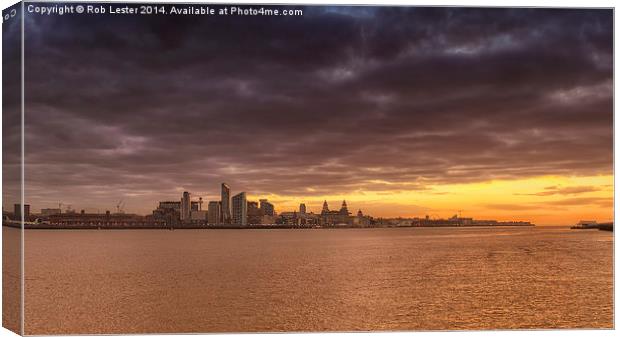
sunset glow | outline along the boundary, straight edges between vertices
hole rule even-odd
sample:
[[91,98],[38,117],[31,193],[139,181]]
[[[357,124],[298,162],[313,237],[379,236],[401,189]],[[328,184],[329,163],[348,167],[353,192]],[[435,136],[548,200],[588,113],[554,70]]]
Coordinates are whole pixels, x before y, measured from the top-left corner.
[[323,201],[327,200],[335,208],[339,207],[341,201],[345,199],[352,210],[362,209],[362,211],[381,217],[423,217],[427,215],[431,217],[448,217],[455,214],[479,219],[490,218],[501,220],[526,220],[543,225],[563,225],[572,224],[584,219],[598,219],[608,221],[613,220],[613,175],[601,175],[599,176],[575,177],[546,176],[512,180],[498,180],[467,184],[431,185],[421,191],[394,190],[376,191],[365,191],[361,189],[355,193],[300,197],[279,195],[251,195],[253,199],[268,198],[276,203],[280,210],[295,210],[302,201],[308,206],[310,211],[320,212]]

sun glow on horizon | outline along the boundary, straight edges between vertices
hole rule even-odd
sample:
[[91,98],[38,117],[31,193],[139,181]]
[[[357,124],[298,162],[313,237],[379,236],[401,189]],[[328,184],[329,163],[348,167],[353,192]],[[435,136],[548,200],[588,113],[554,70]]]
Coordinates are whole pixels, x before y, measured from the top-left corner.
[[249,200],[266,198],[275,204],[278,212],[297,210],[300,203],[305,203],[310,212],[320,213],[323,201],[327,200],[331,209],[339,209],[342,201],[346,199],[350,212],[356,213],[359,208],[366,214],[375,217],[420,217],[427,216],[445,218],[456,214],[465,217],[472,217],[478,219],[486,219],[530,221],[540,225],[564,225],[573,224],[580,220],[613,221],[613,175],[577,176],[549,176],[509,180],[495,180],[473,183],[428,185],[424,190],[399,190],[367,191],[363,189],[345,194],[307,195],[249,195]]

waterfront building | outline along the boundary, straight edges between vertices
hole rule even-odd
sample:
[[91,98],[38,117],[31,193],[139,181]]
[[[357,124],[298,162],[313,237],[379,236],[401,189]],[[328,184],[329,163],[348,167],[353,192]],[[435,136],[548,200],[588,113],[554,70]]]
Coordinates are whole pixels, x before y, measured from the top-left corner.
[[[14,214],[15,220],[21,220],[21,204],[14,204]],[[28,219],[28,218],[30,215],[30,205],[28,204],[24,204],[24,219]]]
[[168,225],[174,226],[180,224],[180,214],[179,212],[172,209],[157,209],[155,210],[154,210],[152,215],[153,219],[158,220],[160,220],[164,222]]
[[28,219],[30,216],[30,205],[28,204],[24,204],[24,219]]
[[353,225],[353,217],[351,217],[345,200],[344,199],[341,207],[339,211],[330,211],[328,206],[327,201],[324,201],[323,208],[320,217],[320,223],[323,225],[339,225],[344,224]]
[[310,212],[303,215],[301,223],[307,225],[319,225],[320,223],[320,215]]
[[262,221],[262,212],[258,205],[259,205],[258,202],[251,201],[247,201],[247,210],[248,224],[260,224]]
[[240,225],[244,226],[247,225],[247,201],[245,192],[242,192],[232,197],[232,224],[236,225]]
[[277,219],[277,223],[287,225],[296,225],[300,226],[315,225],[319,225],[321,219],[319,215],[312,213],[308,213],[302,214],[296,211],[291,212],[282,212],[278,215]]
[[157,209],[153,210],[152,215],[153,219],[160,221],[172,226],[180,223],[181,203],[180,201],[160,201]]
[[190,193],[186,191],[185,191],[181,200],[181,205],[180,220],[183,222],[189,221],[191,216],[191,200]]
[[[143,216],[134,214],[116,213],[112,214],[107,210],[105,214],[78,212],[49,215],[49,225],[64,228],[165,228],[172,224],[163,219],[157,219],[152,216]],[[173,209],[167,209],[173,211]]]
[[208,223],[211,224],[218,224],[220,223],[221,215],[221,201],[210,201],[208,205]]
[[294,212],[283,212],[279,214],[279,216],[281,224],[290,225],[300,225],[301,223],[301,219],[296,211],[292,211]]
[[356,217],[353,218],[353,224],[357,226],[363,227],[367,227],[371,225],[371,218],[364,215],[361,209],[359,210],[358,211]]
[[[181,210],[182,201],[160,201],[159,204],[158,208],[167,209],[172,209],[176,210],[180,212]],[[193,201],[191,201],[191,206],[190,210],[192,211],[196,211],[200,210],[200,207],[199,202]]]
[[260,224],[276,224],[277,222],[277,220],[275,216],[267,215],[263,215],[261,218]]
[[192,210],[190,214],[190,221],[193,222],[197,222],[202,223],[206,222],[208,214],[207,215],[208,212],[207,211],[199,210]]
[[466,226],[480,225],[491,226],[495,226],[500,224],[497,220],[475,220],[470,217],[459,217],[457,214],[447,219],[432,219],[428,216],[422,219],[418,218],[413,218],[411,221],[411,226],[418,227],[434,227],[447,226],[451,227]]
[[306,214],[306,205],[303,203],[301,203],[299,207],[299,212],[301,216],[302,214],[302,216]]
[[222,218],[220,219],[220,223],[229,224],[231,221],[230,192],[230,188],[226,183],[222,183],[221,186],[221,210]]
[[180,212],[181,208],[181,202],[179,201],[160,201],[159,204],[158,208],[161,209],[172,209],[177,211]]
[[260,204],[260,208],[263,214],[269,216],[275,216],[275,212],[274,205],[267,201],[269,200],[265,199],[261,199],[259,200]]
[[41,215],[45,217],[50,216],[50,215],[61,214],[62,212],[60,208],[43,208],[45,209],[41,209]]

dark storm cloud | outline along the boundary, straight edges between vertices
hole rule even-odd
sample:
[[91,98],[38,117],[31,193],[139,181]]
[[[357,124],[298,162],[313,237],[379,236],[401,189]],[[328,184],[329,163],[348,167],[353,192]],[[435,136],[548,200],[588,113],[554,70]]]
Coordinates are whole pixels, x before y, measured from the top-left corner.
[[[3,22],[3,28],[2,42],[3,46],[2,59],[3,70],[2,77],[3,96],[2,105],[2,130],[3,134],[2,149],[2,186],[3,200],[8,207],[20,202],[21,194],[21,99],[21,36],[20,32],[21,22],[19,16],[15,16]],[[17,4],[3,11],[3,16],[10,15],[12,10],[17,10],[21,5]]]
[[456,183],[551,174],[585,175],[612,172],[612,10],[304,7],[304,17],[48,16],[28,16],[26,26],[27,173],[33,198],[62,198],[68,195],[90,198],[96,194],[105,202],[123,195],[143,196],[145,200],[177,196],[181,188],[215,196],[217,184],[222,181],[254,194],[306,195],[391,190],[425,190],[428,184]]

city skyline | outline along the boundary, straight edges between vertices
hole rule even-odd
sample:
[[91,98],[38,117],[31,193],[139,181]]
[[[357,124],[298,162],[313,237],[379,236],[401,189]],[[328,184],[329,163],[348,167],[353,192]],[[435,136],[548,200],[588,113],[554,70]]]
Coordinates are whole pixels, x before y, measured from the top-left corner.
[[[316,211],[324,200],[346,200],[379,217],[432,215],[448,216],[460,210],[470,216],[528,220],[538,224],[570,225],[580,220],[610,221],[613,217],[612,92],[612,16],[609,11],[557,9],[398,8],[298,6],[304,10],[304,17],[192,17],[28,16],[25,40],[27,92],[25,96],[25,196],[34,209],[53,207],[60,202],[92,209],[112,209],[122,199],[134,213],[147,214],[156,202],[189,190],[209,201],[221,193],[212,183],[224,181],[235,187],[230,196],[245,190],[251,200],[268,199],[286,210],[301,202]],[[11,137],[6,139],[4,149],[19,148]],[[17,195],[18,188],[5,184],[6,194]],[[12,209],[13,201],[6,199],[4,209]],[[261,40],[246,32],[261,31]],[[5,149],[7,163],[15,158]],[[20,34],[7,34],[5,40]]]
[[[180,203],[187,206],[189,201],[204,210],[210,209],[213,202],[217,203],[218,218],[220,223],[230,223],[234,215],[223,218],[225,199],[232,205],[232,199],[243,195],[243,199],[247,203],[260,201],[262,210],[262,203],[266,202],[275,208],[275,213],[286,213],[299,212],[301,205],[309,213],[320,214],[326,203],[335,204],[342,202],[346,202],[347,198],[326,198],[321,200],[317,199],[309,202],[301,199],[291,200],[287,203],[279,204],[280,199],[269,199],[274,195],[260,196],[248,194],[244,191],[233,190],[228,183],[221,183],[220,195],[210,194],[202,194],[185,191],[181,192]],[[462,208],[446,209],[441,212],[428,208],[412,205],[410,206],[417,209],[417,213],[381,213],[382,202],[378,200],[379,205],[363,201],[359,203],[357,198],[347,199],[354,202],[353,211],[363,210],[365,214],[369,214],[378,218],[420,218],[424,217],[439,218],[447,218],[455,215],[480,219],[496,219],[500,221],[531,221],[531,218],[506,215],[507,213],[478,213]],[[47,209],[55,209],[59,206],[62,212],[72,211],[73,212],[86,211],[86,213],[99,213],[114,212],[113,207],[103,208],[83,207],[79,204],[57,203]],[[117,212],[119,205],[123,204],[122,213],[148,215],[152,212],[152,207],[146,213],[132,212],[132,208],[127,208],[126,200],[122,199],[116,205]],[[557,193],[558,187],[545,188],[541,195],[552,195]],[[190,208],[181,208],[181,215],[181,220],[189,217]],[[158,202],[176,202],[174,196],[153,202],[153,206]],[[608,221],[607,219],[590,217],[585,216],[581,218],[602,221]],[[36,212],[37,208],[28,203],[27,205]],[[570,223],[560,224],[546,224],[541,225],[567,225]],[[532,196],[529,194],[517,194],[517,196]],[[230,213],[234,213],[233,206],[230,206]],[[378,214],[373,213],[374,210],[379,210]],[[568,195],[572,191],[566,191]]]
[[[505,226],[533,226],[532,222],[521,219],[508,220],[462,216],[461,210],[449,217],[440,217],[435,214],[411,217],[375,217],[363,212],[361,208],[353,213],[344,199],[338,208],[330,207],[328,201],[324,199],[320,213],[308,209],[305,203],[299,203],[297,209],[277,212],[274,204],[267,199],[249,200],[245,192],[240,192],[230,197],[231,189],[227,183],[221,183],[221,200],[208,200],[206,209],[202,208],[205,201],[202,196],[193,196],[188,190],[182,193],[180,200],[160,200],[157,207],[148,216],[124,212],[124,201],[119,201],[114,212],[107,210],[103,213],[99,210],[95,213],[82,209],[78,211],[69,205],[65,211],[61,209],[62,204],[57,208],[42,208],[39,213],[31,213],[29,204],[24,205],[24,218],[29,226],[90,226],[94,228],[174,228],[180,226],[184,228],[320,228],[324,226],[332,228],[374,228],[395,226],[402,227]],[[21,205],[15,204],[13,213],[7,212],[2,214],[8,219],[19,219],[21,212]],[[226,216],[226,205],[230,205],[230,217]]]

